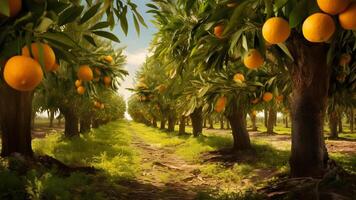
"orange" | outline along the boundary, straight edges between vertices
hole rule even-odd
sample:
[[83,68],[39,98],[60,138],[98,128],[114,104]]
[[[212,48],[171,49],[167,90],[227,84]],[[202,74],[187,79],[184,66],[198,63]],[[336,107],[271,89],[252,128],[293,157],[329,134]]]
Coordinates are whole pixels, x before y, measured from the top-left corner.
[[107,76],[106,75],[103,79],[105,85],[108,86],[111,84],[111,77]]
[[83,81],[91,81],[93,78],[93,72],[89,66],[90,65],[81,65],[79,68],[78,72],[77,73],[78,78]]
[[31,58],[24,56],[15,56],[10,58],[5,65],[3,73],[4,79],[9,86],[17,90],[22,91],[31,91],[35,89],[41,82],[43,78],[43,72],[39,63],[35,60]]
[[271,17],[273,18],[269,18],[264,24],[262,28],[262,33],[265,40],[270,44],[276,44],[285,42],[288,38],[290,36],[291,30],[289,26],[289,23],[284,19],[280,17]]
[[113,57],[109,55],[108,55],[104,57],[104,60],[109,63],[112,63],[113,61]]
[[[32,54],[34,59],[40,63],[40,51],[38,47],[41,46],[42,46],[43,52],[43,58],[46,71],[52,71],[56,62],[56,59],[55,54],[53,50],[48,44],[42,43],[33,43],[31,44],[31,48]],[[25,56],[30,57],[31,55],[28,46],[24,46],[22,49],[22,55]]]
[[342,12],[346,9],[350,2],[350,0],[317,0],[317,3],[320,9],[324,12],[332,15],[336,15]]
[[101,104],[100,102],[96,101],[94,101],[94,105],[96,108],[100,108]]
[[76,80],[75,82],[75,86],[78,87],[82,86],[82,81],[80,80]]
[[104,103],[103,105],[102,103],[100,106],[100,109],[104,109],[105,107]]
[[222,39],[223,38],[222,35],[224,30],[224,26],[222,25],[218,25],[214,27],[214,34],[217,38]]
[[351,59],[351,55],[345,53],[340,56],[339,65],[343,66],[348,65],[351,61],[352,57]]
[[264,62],[264,60],[262,56],[259,52],[259,51],[255,49],[251,49],[244,57],[244,63],[247,68],[252,69],[256,69],[262,66]]
[[265,92],[263,95],[263,100],[266,102],[268,102],[272,100],[273,98],[273,94],[270,92]]
[[278,95],[280,96],[276,96],[276,101],[278,102],[282,102],[284,98],[284,96],[282,95]]
[[240,73],[236,73],[233,78],[233,80],[237,83],[241,83],[245,81],[245,79],[244,75]]
[[84,94],[86,89],[82,86],[79,86],[77,89],[77,93],[81,95],[83,95]]
[[349,7],[343,12],[339,14],[339,20],[340,24],[344,29],[349,30],[356,30],[356,1],[355,3],[351,3]]
[[251,101],[252,104],[256,104],[260,101],[258,100],[260,99],[256,98],[252,100]]
[[18,15],[22,8],[22,0],[8,0],[10,15],[10,17],[16,17],[14,16]]
[[304,22],[302,27],[302,31],[304,36],[308,41],[313,42],[325,42],[329,40],[331,38],[335,31],[335,24],[332,17],[326,14],[322,13],[315,13],[308,17]]
[[219,113],[223,111],[226,105],[227,99],[225,96],[221,96],[223,97],[220,97],[217,101],[215,105],[215,111]]

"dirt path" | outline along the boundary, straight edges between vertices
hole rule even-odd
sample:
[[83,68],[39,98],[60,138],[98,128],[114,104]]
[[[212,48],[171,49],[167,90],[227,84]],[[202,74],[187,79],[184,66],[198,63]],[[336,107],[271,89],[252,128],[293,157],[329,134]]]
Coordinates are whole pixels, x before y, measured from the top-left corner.
[[132,144],[139,152],[141,159],[141,163],[142,173],[137,176],[134,183],[129,183],[134,185],[135,190],[129,193],[128,196],[132,199],[143,199],[147,200],[170,199],[168,200],[183,199],[187,200],[196,198],[197,191],[208,187],[207,181],[199,176],[200,171],[198,165],[188,163],[174,154],[174,149],[170,148],[158,148],[144,142],[135,131],[132,127],[130,130],[133,133]]

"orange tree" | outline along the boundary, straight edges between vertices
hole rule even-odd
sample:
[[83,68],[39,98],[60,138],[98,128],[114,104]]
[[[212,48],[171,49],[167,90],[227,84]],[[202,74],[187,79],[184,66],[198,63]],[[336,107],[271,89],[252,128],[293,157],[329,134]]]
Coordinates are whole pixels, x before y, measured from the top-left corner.
[[86,6],[82,6],[79,1],[74,2],[48,0],[44,1],[23,0],[0,1],[0,26],[1,30],[0,37],[0,57],[3,81],[0,85],[0,92],[2,97],[0,102],[1,112],[2,144],[2,155],[7,156],[15,152],[21,153],[26,156],[32,156],[30,122],[31,124],[31,104],[33,95],[33,91],[51,71],[55,69],[55,63],[66,63],[66,66],[71,67],[78,64],[92,64],[90,59],[79,60],[82,58],[90,58],[90,52],[81,46],[72,39],[72,34],[66,34],[64,31],[69,23],[84,24],[98,13],[106,13],[106,21],[99,22],[91,27],[82,29],[81,37],[94,45],[93,35],[95,35],[117,41],[119,41],[117,37],[111,33],[102,29],[109,27],[113,27],[116,21],[120,21],[122,29],[126,34],[128,29],[126,17],[128,10],[132,10],[136,27],[139,28],[139,22],[144,23],[142,17],[136,12],[136,6],[130,2],[124,3],[120,1],[111,1],[107,0],[99,3],[93,4],[88,0]]
[[[356,3],[352,1],[336,1],[280,0],[276,1],[268,0],[263,1],[245,0],[236,2],[231,0],[212,1],[181,1],[177,0],[176,5],[195,15],[196,26],[186,34],[191,36],[188,43],[192,46],[190,55],[198,62],[197,66],[207,70],[221,70],[231,58],[242,59],[247,67],[257,69],[260,65],[270,62],[264,58],[271,52],[280,64],[279,68],[287,68],[292,84],[291,108],[292,124],[292,142],[290,163],[291,175],[295,177],[308,176],[316,177],[324,174],[328,167],[328,155],[323,136],[323,125],[328,96],[331,74],[333,63],[338,63],[342,54],[347,53],[353,60],[355,49],[355,34],[356,24],[354,19],[356,15]],[[190,8],[200,7],[198,14]],[[162,1],[157,1],[158,5]],[[215,35],[215,40],[211,39]]]

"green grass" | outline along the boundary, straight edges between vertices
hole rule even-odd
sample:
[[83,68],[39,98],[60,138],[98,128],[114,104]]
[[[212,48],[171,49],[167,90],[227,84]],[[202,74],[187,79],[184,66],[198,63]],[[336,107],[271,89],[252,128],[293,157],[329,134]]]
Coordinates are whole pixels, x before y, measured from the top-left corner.
[[107,199],[113,196],[119,196],[128,189],[118,183],[119,180],[134,179],[140,168],[139,163],[140,159],[134,148],[130,146],[131,140],[131,133],[126,129],[128,121],[120,121],[111,123],[94,130],[87,135],[71,139],[65,139],[59,134],[53,134],[44,139],[35,139],[33,142],[34,151],[38,154],[47,154],[69,165],[76,166],[93,166],[101,171],[95,175],[91,175],[80,173],[72,173],[69,177],[61,176],[54,170],[50,171],[41,168],[29,171],[27,174],[23,175],[7,170],[8,161],[4,160],[0,161],[0,199],[22,199],[26,196],[31,199],[94,199]]

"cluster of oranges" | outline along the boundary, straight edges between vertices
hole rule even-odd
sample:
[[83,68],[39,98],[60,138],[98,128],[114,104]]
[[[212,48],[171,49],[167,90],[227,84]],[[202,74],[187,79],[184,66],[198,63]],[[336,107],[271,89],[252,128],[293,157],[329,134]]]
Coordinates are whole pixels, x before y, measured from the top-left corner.
[[102,103],[98,101],[94,101],[94,107],[98,109],[104,109],[105,107],[106,106]]
[[[97,82],[100,80],[101,72],[99,68],[95,68],[94,70],[97,77],[94,78],[94,74],[93,71],[89,65],[81,65],[78,70],[77,73],[78,80],[75,83],[76,88],[77,86],[77,93],[81,95],[83,95],[84,94],[86,90],[84,86],[82,84],[83,81],[90,81],[95,80],[93,81]],[[103,78],[103,82],[106,87],[109,87],[112,81],[111,77],[107,76],[104,76]],[[108,62],[110,63],[113,62],[113,58],[110,56],[105,56],[103,59]]]
[[48,44],[42,43],[33,43],[30,45],[31,51],[27,45],[22,48],[22,54],[11,57],[6,63],[3,71],[5,80],[8,85],[14,89],[21,91],[31,91],[35,89],[41,82],[43,78],[43,72],[40,64],[40,57],[42,57],[44,66],[46,71],[55,71],[60,67],[56,62],[56,57],[54,52],[52,48]]

